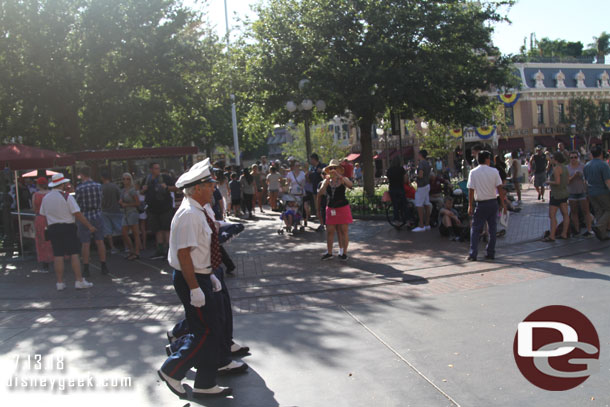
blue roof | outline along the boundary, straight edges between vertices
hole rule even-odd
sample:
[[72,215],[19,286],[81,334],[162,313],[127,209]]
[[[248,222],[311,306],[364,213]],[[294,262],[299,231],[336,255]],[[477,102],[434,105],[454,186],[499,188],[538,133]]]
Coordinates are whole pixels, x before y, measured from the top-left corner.
[[574,67],[574,64],[567,64],[564,66],[559,66],[556,64],[552,67],[545,66],[541,63],[540,66],[530,66],[524,68],[525,81],[528,88],[535,88],[535,82],[534,75],[540,70],[544,76],[544,84],[546,88],[556,88],[555,75],[560,71],[565,75],[565,79],[564,83],[566,88],[577,88],[577,83],[575,76],[582,70],[585,76],[585,86],[588,88],[598,88],[598,83],[599,77],[605,70],[610,76],[610,67],[607,65],[600,65],[597,68],[595,64],[591,64],[591,67],[584,67],[580,66]]

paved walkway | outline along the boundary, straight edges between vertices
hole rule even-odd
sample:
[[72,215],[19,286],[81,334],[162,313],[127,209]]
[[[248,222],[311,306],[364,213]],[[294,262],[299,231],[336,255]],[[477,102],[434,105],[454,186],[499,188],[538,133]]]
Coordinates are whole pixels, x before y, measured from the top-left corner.
[[[525,194],[522,212],[511,217],[508,235],[500,240],[496,262],[465,262],[467,244],[443,240],[436,230],[419,234],[395,230],[382,221],[356,221],[351,228],[350,260],[321,262],[319,258],[325,248],[324,235],[313,230],[298,236],[279,236],[274,232],[279,225],[276,214],[260,214],[258,221],[246,221],[246,232],[227,246],[239,268],[228,282],[232,294],[237,339],[252,345],[253,355],[246,360],[252,367],[247,375],[219,380],[236,388],[235,399],[199,403],[208,406],[400,406],[511,405],[524,404],[582,405],[592,398],[608,404],[606,372],[592,391],[571,393],[568,404],[559,394],[535,393],[508,361],[515,324],[534,309],[532,304],[564,303],[568,292],[577,301],[598,310],[603,287],[610,281],[607,256],[610,244],[583,238],[549,244],[537,240],[548,226],[547,205],[537,201],[530,191]],[[186,406],[157,381],[155,371],[164,359],[165,330],[184,315],[171,284],[171,271],[166,262],[144,259],[131,263],[116,254],[109,259],[111,275],[102,277],[96,264],[92,264],[93,289],[55,291],[54,275],[38,273],[33,260],[0,262],[0,397],[10,405],[155,405]],[[102,383],[105,377],[134,379],[129,389],[75,391],[65,398],[60,392],[13,390],[4,386],[15,365],[15,358],[42,355],[47,360],[68,360],[70,377],[93,375]],[[601,338],[610,331],[596,319]],[[503,316],[497,330],[491,314]],[[56,373],[47,369],[38,375],[49,377]],[[503,355],[497,361],[493,352]],[[26,367],[19,374],[29,374]]]

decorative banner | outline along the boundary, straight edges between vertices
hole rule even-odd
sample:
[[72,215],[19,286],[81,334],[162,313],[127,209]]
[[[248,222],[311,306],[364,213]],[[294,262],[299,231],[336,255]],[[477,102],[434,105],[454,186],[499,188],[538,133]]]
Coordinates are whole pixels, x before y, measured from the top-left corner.
[[488,139],[492,137],[495,134],[496,126],[482,126],[484,127],[479,127],[475,128],[475,132],[478,137],[482,139]]
[[461,138],[463,135],[463,131],[460,127],[459,129],[451,129],[451,135],[456,138]]
[[520,97],[520,93],[510,94],[512,93],[508,93],[506,94],[500,94],[499,93],[498,98],[506,107],[510,107],[514,106]]
[[603,125],[603,127],[604,131],[609,132],[610,130],[610,120],[606,121]]

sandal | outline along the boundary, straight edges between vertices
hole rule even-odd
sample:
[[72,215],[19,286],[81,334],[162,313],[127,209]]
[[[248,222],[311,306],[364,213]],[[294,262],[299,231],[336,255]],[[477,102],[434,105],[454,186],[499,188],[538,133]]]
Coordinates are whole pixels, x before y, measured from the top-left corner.
[[140,259],[140,256],[134,253],[131,253],[127,258],[127,260],[132,261],[139,259]]
[[543,238],[542,241],[545,242],[555,242],[555,239],[551,239],[551,238],[547,236],[548,237]]

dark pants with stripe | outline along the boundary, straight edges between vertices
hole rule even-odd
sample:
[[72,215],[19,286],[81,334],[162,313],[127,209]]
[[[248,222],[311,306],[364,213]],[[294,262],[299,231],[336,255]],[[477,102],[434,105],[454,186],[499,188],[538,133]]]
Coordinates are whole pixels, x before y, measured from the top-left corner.
[[218,323],[218,318],[216,306],[209,275],[195,274],[199,285],[204,293],[206,300],[205,306],[199,308],[193,307],[190,303],[190,290],[181,272],[175,269],[173,278],[174,286],[185,310],[187,324],[192,335],[186,335],[181,347],[166,360],[161,369],[166,374],[173,378],[180,380],[184,378],[189,370],[194,366],[197,371],[195,381],[195,388],[210,388],[216,384],[216,377],[219,360],[220,327]]
[[222,262],[227,268],[232,270],[235,269],[235,265],[227,252],[222,245],[220,245],[220,249],[222,258]]
[[[218,367],[222,367],[231,362],[231,346],[233,343],[233,319],[230,295],[224,279],[224,272],[221,266],[213,272],[221,283],[222,287],[221,291],[212,294],[216,311],[217,323],[219,327],[218,335],[219,339],[219,346]],[[174,337],[180,338],[170,346],[171,352],[176,352],[188,339],[190,331],[188,321],[185,319],[176,324],[172,331]]]
[[476,258],[478,254],[478,245],[480,236],[486,222],[488,224],[489,236],[489,240],[487,246],[487,256],[495,256],[496,235],[497,229],[497,222],[498,204],[496,199],[491,200],[477,201],[472,223],[470,241],[470,256]]

